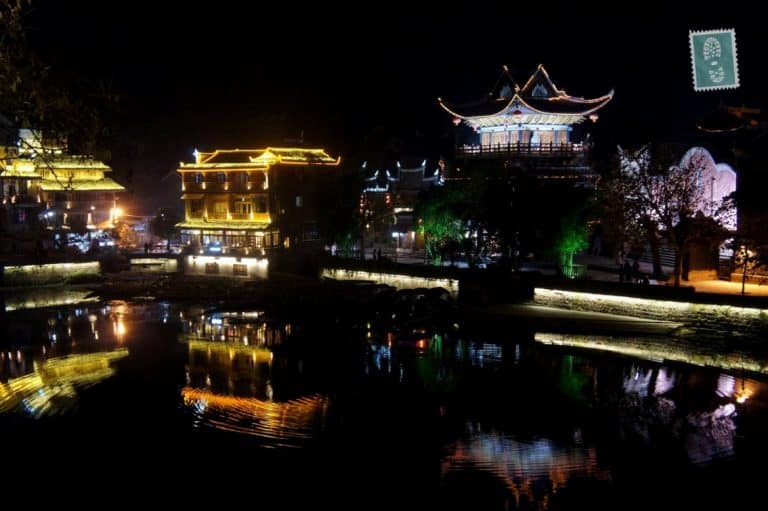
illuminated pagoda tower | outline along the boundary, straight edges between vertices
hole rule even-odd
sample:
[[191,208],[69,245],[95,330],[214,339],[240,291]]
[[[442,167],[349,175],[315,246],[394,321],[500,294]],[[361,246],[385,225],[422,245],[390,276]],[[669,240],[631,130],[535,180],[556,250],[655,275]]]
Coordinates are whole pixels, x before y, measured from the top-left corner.
[[195,152],[195,163],[181,163],[178,171],[181,175],[185,220],[177,225],[180,229],[183,243],[197,246],[200,250],[215,253],[241,252],[245,254],[263,255],[267,249],[279,247],[288,248],[319,240],[317,220],[320,213],[315,194],[319,183],[328,177],[326,169],[338,166],[340,159],[331,157],[323,149],[283,148],[268,147],[264,149],[248,149],[216,150],[212,152]]
[[50,231],[62,229],[66,230],[80,226],[92,231],[113,228],[119,214],[117,194],[125,191],[124,187],[108,176],[113,169],[89,155],[69,155],[66,140],[47,139],[37,130],[21,129],[16,146],[3,148],[0,160],[0,189],[2,193],[2,212],[0,224],[5,232],[18,234],[33,231],[38,224]]
[[597,120],[597,112],[613,98],[613,91],[601,97],[590,99],[571,96],[555,86],[544,67],[541,64],[521,88],[505,66],[492,91],[480,101],[463,105],[451,105],[439,99],[440,106],[453,116],[453,122],[457,130],[463,126],[467,128],[457,133],[456,148],[456,170],[460,173],[463,166],[491,165],[512,171],[529,172],[540,178],[566,178],[578,180],[589,179],[591,173],[588,163],[589,142],[578,138],[574,127],[588,119],[593,122]]

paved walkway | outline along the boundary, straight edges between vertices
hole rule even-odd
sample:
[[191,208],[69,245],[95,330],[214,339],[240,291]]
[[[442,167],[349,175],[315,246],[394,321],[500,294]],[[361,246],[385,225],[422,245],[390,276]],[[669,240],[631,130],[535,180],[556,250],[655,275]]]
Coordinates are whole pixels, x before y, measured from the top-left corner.
[[[594,256],[582,256],[575,257],[577,263],[587,265],[587,274],[590,279],[618,282],[618,264],[613,258]],[[703,280],[689,282],[681,280],[681,287],[693,287],[697,292],[723,294],[731,294],[738,295],[742,294],[742,287],[741,282],[731,282],[720,280]],[[748,296],[768,296],[768,285],[751,284],[747,283],[744,288],[744,294]],[[652,264],[639,262],[641,274],[653,274]],[[665,273],[672,274],[673,268],[663,267]],[[673,281],[671,276],[669,282],[662,285],[671,285]]]
[[[575,264],[587,264],[587,275],[588,279],[613,282],[618,282],[618,263],[614,258],[588,255],[577,255],[574,259]],[[681,287],[694,287],[696,291],[705,293],[742,295],[742,286],[740,282],[730,282],[719,280],[704,280],[691,282],[681,281]],[[404,264],[424,264],[424,256],[423,251],[415,253],[399,250],[396,262]],[[744,295],[751,296],[768,296],[768,285],[751,284],[747,283],[744,289]],[[523,269],[538,271],[544,274],[556,275],[556,272],[552,264],[535,263],[523,265]],[[653,271],[652,264],[639,261],[640,273],[651,275]],[[662,270],[667,274],[671,275],[674,270],[670,267],[663,267]],[[668,283],[659,283],[651,279],[651,285],[671,285],[672,280]],[[365,257],[369,260],[373,258],[372,252],[369,248]],[[466,267],[466,263],[457,263],[456,267]],[[390,253],[384,255],[391,258],[395,255]]]

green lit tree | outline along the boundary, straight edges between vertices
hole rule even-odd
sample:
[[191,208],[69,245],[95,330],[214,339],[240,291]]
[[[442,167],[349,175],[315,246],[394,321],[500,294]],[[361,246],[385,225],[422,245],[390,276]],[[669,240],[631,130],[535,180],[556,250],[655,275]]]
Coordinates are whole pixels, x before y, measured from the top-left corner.
[[560,272],[565,276],[571,278],[575,277],[573,261],[574,254],[588,247],[588,232],[586,223],[582,221],[578,216],[572,215],[563,219],[561,223],[560,232],[555,244],[555,248],[558,258]]
[[417,211],[418,225],[418,232],[424,236],[426,255],[436,265],[442,265],[442,256],[446,247],[453,241],[458,241],[462,239],[464,230],[463,226],[464,222],[459,212],[461,208],[461,193],[457,191],[450,191],[442,189],[436,191],[420,203]]

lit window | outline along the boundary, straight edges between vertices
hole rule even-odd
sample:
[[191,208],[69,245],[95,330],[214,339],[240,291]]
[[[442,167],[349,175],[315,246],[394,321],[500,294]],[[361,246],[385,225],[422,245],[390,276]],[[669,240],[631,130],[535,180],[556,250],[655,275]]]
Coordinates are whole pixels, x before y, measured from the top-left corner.
[[302,196],[298,195],[300,196],[296,196],[295,201],[296,207],[302,207],[303,203],[303,199]]
[[196,173],[195,176],[195,183],[197,184],[201,184],[203,181],[203,174],[201,173]]
[[218,183],[222,184],[226,182],[226,174],[224,173],[218,173],[217,175],[217,179]]

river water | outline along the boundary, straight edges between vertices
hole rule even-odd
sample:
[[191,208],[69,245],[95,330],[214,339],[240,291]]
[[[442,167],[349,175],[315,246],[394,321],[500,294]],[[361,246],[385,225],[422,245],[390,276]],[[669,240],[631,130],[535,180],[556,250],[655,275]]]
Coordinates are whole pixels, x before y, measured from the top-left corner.
[[[459,323],[393,329],[366,318],[271,318],[261,311],[156,303],[101,302],[5,313],[0,321],[0,452],[6,501],[17,500],[30,506],[43,501],[104,506],[162,504],[224,507],[245,502],[249,507],[501,509],[672,509],[737,507],[762,496],[759,465],[767,454],[768,378],[759,374],[667,361],[641,343],[630,355],[586,348],[577,335],[558,333],[559,345],[548,344],[546,332],[466,330]],[[600,345],[633,346],[633,338],[602,338]]]

